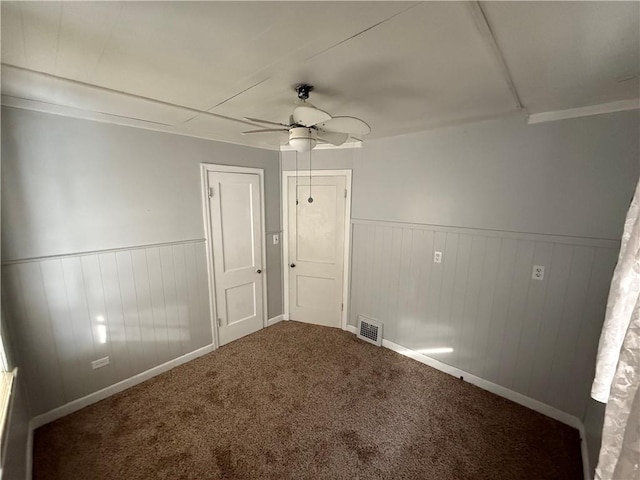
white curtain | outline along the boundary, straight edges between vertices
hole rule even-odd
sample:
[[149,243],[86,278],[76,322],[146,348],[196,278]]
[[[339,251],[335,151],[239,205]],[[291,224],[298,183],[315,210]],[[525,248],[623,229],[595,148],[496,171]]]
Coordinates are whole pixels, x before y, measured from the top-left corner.
[[591,394],[594,399],[607,404],[599,459],[596,474],[596,480],[640,480],[640,394],[639,390],[640,376],[640,186],[639,182],[626,219],[619,257],[610,288],[605,320],[599,344],[596,371]]

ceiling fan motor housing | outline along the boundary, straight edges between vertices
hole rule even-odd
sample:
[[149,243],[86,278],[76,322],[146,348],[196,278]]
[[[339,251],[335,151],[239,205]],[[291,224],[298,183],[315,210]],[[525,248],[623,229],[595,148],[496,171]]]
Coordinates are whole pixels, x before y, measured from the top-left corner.
[[295,87],[295,90],[297,94],[299,99],[305,101],[309,98],[309,93],[315,89],[312,85],[304,84],[300,84]]
[[289,130],[289,145],[297,151],[300,152],[305,152],[309,151],[315,147],[317,143],[318,133],[315,128],[305,127],[294,127]]

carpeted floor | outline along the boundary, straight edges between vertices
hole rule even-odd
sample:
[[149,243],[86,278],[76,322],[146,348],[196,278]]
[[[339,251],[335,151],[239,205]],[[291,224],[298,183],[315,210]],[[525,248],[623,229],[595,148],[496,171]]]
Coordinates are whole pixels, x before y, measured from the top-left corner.
[[37,430],[34,441],[34,479],[122,480],[149,479],[523,479],[582,479],[580,440],[576,430],[391,351],[359,341],[354,335],[335,329],[283,321]]

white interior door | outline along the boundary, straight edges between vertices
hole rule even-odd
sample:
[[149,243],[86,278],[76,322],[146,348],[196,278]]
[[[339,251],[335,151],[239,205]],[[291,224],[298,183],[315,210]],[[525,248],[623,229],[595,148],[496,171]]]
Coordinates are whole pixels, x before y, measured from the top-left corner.
[[259,175],[254,174],[218,172],[208,171],[210,226],[212,250],[219,346],[263,328],[264,323],[263,301],[262,260],[261,196]]
[[[289,318],[293,320],[340,328],[342,316],[346,201],[346,176],[315,176],[313,177],[288,177],[288,210]],[[307,201],[311,197],[313,202]]]

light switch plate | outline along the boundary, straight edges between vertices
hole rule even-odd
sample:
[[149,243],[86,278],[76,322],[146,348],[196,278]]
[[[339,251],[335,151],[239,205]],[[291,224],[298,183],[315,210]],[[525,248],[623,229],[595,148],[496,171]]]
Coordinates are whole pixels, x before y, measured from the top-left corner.
[[279,234],[274,234],[273,237],[273,241],[272,239],[273,245],[278,245],[280,243],[279,240]]

